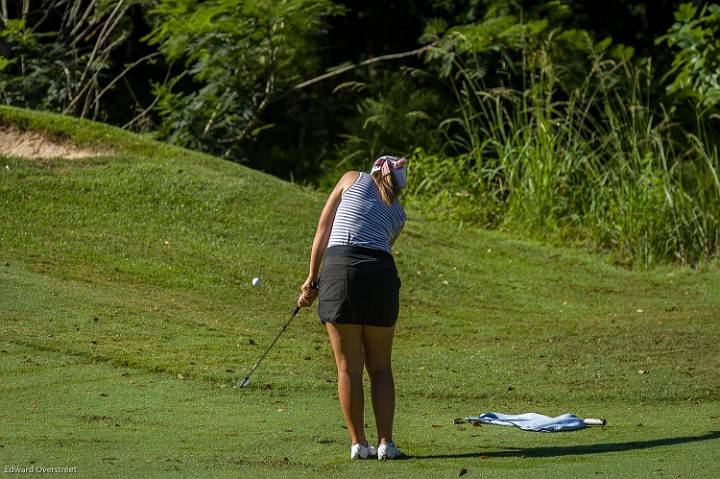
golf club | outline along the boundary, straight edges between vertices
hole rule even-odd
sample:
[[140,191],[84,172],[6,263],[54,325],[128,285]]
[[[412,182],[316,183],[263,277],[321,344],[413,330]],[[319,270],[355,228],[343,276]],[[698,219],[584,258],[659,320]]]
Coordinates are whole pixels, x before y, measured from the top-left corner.
[[[238,379],[235,383],[236,386],[242,388],[246,387],[250,385],[250,377],[255,370],[265,358],[280,337],[285,331],[290,324],[290,322],[300,310],[300,306],[296,306],[295,310],[288,320],[273,341],[262,356],[258,360],[250,371],[250,372],[242,381]],[[310,288],[317,290],[318,288],[318,281],[314,281],[310,284]]]
[[267,355],[273,346],[283,333],[289,325],[292,320],[300,310],[300,306],[297,306],[289,319],[282,328],[278,334],[264,353],[253,367],[249,373],[244,379],[236,381],[236,386],[243,388],[249,386],[250,382],[250,377],[255,370],[262,361]]

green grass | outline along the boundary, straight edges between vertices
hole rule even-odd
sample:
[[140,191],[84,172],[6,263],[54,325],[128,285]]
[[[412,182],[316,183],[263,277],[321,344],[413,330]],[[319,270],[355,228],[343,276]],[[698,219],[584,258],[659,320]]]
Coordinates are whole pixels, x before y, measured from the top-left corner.
[[[395,252],[404,287],[394,358],[399,402],[395,438],[411,459],[388,463],[348,461],[348,438],[335,395],[334,361],[325,334],[313,310],[299,315],[254,376],[252,388],[236,390],[231,381],[245,375],[290,315],[298,286],[305,277],[309,248],[324,196],[225,161],[146,140],[103,125],[1,107],[0,120],[79,142],[112,147],[118,155],[77,160],[33,160],[0,157],[0,466],[77,466],[77,477],[456,477],[465,468],[469,477],[718,477],[717,453],[720,442],[720,272],[665,267],[643,272],[626,271],[581,252],[514,240],[502,234],[423,220],[412,212]],[[455,427],[451,419],[491,411],[606,416],[609,426],[561,434],[539,434],[498,427]],[[261,288],[249,286],[253,276],[264,278]]]

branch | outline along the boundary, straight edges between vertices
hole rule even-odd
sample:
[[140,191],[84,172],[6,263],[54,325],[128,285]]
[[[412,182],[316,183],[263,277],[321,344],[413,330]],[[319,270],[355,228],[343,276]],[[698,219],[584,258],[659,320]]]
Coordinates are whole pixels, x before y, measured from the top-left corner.
[[[137,121],[141,118],[148,114],[155,106],[160,100],[160,96],[156,95],[153,101],[148,107],[133,118],[127,123],[120,128],[127,129],[131,126]],[[166,76],[162,86],[164,86],[168,83],[173,65],[174,63],[167,67],[168,68]],[[178,81],[184,77],[188,72],[188,70],[184,70],[176,79]]]
[[84,95],[91,85],[91,82],[87,82],[86,84],[79,89],[74,98],[71,93],[69,99],[71,100],[69,104],[63,109],[63,114],[68,114],[80,98],[83,94]]
[[[76,21],[69,34],[68,35],[68,39],[72,39],[71,47],[75,48],[78,42],[87,37],[90,29],[98,22],[100,17],[92,16],[84,27],[84,24],[88,16],[95,7],[96,1],[92,0],[88,5],[80,20]],[[79,31],[83,28],[85,28],[80,34]],[[70,27],[69,21],[67,26]]]
[[97,104],[103,95],[110,89],[122,78],[131,70],[138,65],[143,62],[157,56],[161,55],[161,52],[154,52],[137,60],[128,66],[117,76],[107,85],[101,90],[95,98],[93,102]]
[[393,60],[418,55],[432,48],[436,42],[434,42],[420,48],[410,51],[399,53],[383,55],[365,60],[361,62],[340,68],[298,84],[287,90],[271,98],[271,87],[274,80],[271,74],[265,89],[265,96],[259,106],[255,109],[249,122],[237,136],[238,141],[242,141],[255,125],[257,121],[258,114],[262,112],[272,100],[276,101],[294,91],[298,90],[357,68],[383,61]]
[[65,1],[62,0],[58,1],[54,1],[49,5],[47,5],[41,9],[44,11],[43,16],[36,22],[34,24],[30,29],[32,33],[36,33],[39,28],[42,27],[45,21],[53,13],[54,13],[57,8],[61,6]]
[[7,23],[9,19],[7,0],[3,0],[0,4],[0,19],[2,20],[3,24],[3,25],[7,25]]
[[[115,16],[120,10],[123,4],[124,0],[119,0],[112,12],[103,25],[85,68],[78,83],[82,84],[89,72],[89,70],[94,61],[100,47],[107,37],[111,34],[118,22],[126,12],[127,8],[124,9],[115,19]],[[113,26],[110,26],[111,22]]]
[[406,52],[383,55],[365,60],[361,62],[340,68],[303,82],[291,88],[290,90],[298,90],[327,79],[341,74],[351,70],[378,62],[403,58],[418,55],[432,48],[436,42],[434,42],[417,49]]

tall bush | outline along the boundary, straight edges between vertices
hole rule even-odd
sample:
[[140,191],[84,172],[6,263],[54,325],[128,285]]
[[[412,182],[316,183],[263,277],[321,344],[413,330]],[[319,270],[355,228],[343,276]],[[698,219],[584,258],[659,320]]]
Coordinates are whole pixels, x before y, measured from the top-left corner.
[[[476,220],[488,226],[506,228],[544,239],[583,243],[607,252],[620,264],[644,266],[668,260],[691,264],[717,256],[720,251],[720,185],[717,181],[720,166],[717,150],[701,138],[678,127],[670,112],[656,107],[650,99],[657,86],[653,64],[648,60],[632,60],[632,51],[621,45],[612,47],[609,41],[595,43],[584,32],[538,29],[515,44],[523,47],[502,57],[515,60],[519,75],[507,85],[487,85],[476,45],[484,48],[489,42],[451,42],[452,51],[436,53],[437,58],[452,65],[442,64],[457,94],[458,116],[445,120],[448,158],[418,151],[413,161],[411,193],[432,206],[431,212],[445,211],[463,221]],[[492,36],[505,32],[482,28]],[[580,59],[568,68],[568,56]],[[579,68],[585,68],[585,76],[578,76]],[[580,55],[573,55],[570,43]]]
[[[322,34],[326,17],[343,12],[329,0],[209,0],[201,3],[191,0],[161,0],[150,12],[153,30],[145,39],[152,45],[156,45],[169,61],[181,66],[175,78],[166,86],[156,87],[159,97],[158,110],[162,119],[161,134],[171,141],[180,145],[225,156],[242,162],[245,158],[243,146],[262,130],[274,126],[263,122],[262,115],[275,98],[309,75],[316,63],[315,39]],[[190,83],[180,81],[189,76]]]

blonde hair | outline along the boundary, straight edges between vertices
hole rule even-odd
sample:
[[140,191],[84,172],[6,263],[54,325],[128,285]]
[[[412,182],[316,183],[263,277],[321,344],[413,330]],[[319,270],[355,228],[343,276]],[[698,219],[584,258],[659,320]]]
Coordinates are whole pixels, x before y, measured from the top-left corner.
[[389,206],[391,206],[399,194],[400,190],[395,179],[393,174],[383,175],[381,171],[375,171],[371,175],[379,190],[382,201]]

